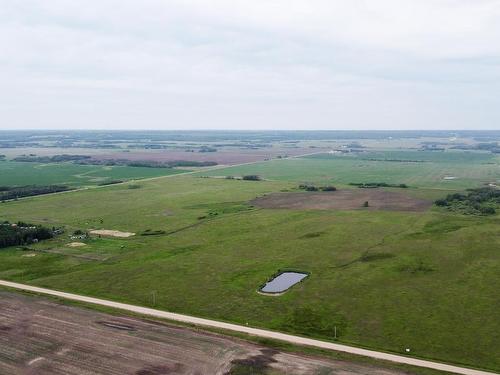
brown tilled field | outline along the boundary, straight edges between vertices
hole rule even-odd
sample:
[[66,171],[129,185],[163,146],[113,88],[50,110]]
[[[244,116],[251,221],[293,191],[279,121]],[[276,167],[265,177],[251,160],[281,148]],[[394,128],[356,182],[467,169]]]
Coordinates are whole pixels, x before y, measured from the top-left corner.
[[102,374],[113,375],[196,374],[201,375],[230,374],[237,370],[246,369],[247,373],[263,374],[270,370],[275,374],[335,374],[352,375],[357,374],[396,375],[400,372],[340,361],[280,352],[241,340],[187,328],[182,328],[134,318],[114,316],[86,309],[63,305],[52,300],[0,291],[0,375],[16,374],[65,375]]
[[231,165],[251,162],[262,161],[280,156],[295,156],[310,153],[314,151],[318,152],[318,149],[313,150],[305,148],[261,148],[257,149],[222,149],[216,152],[188,152],[180,150],[167,150],[144,152],[146,151],[118,152],[93,156],[94,159],[102,160],[117,159],[125,159],[133,161],[154,161],[159,162],[182,161],[215,162],[222,165]]
[[[400,192],[396,192],[377,189],[346,189],[332,192],[308,192],[286,193],[275,193],[254,199],[251,203],[256,206],[264,208],[279,209],[314,209],[327,210],[331,209],[344,210],[353,210],[357,209],[374,210],[409,211],[424,211],[432,206],[432,202],[426,200],[414,198]],[[365,202],[368,202],[368,207],[363,206]]]

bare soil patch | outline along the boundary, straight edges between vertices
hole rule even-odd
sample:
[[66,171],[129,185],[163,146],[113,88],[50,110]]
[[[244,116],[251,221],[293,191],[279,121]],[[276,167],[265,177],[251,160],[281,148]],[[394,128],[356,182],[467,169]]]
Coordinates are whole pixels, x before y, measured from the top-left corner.
[[123,232],[115,230],[108,230],[102,229],[104,230],[91,230],[90,233],[93,234],[98,235],[115,237],[124,238],[130,237],[134,235],[135,235],[135,233],[129,232]]
[[259,373],[263,370],[270,370],[274,374],[295,374],[299,375],[324,373],[350,375],[368,374],[379,375],[401,375],[403,372],[349,362],[282,352],[242,340],[192,329],[172,326],[156,322],[101,313],[96,311],[61,304],[49,299],[0,291],[0,374],[35,374],[39,375],[70,374],[74,375],[95,374],[117,375],[186,374],[229,374],[239,369],[251,373]]
[[72,243],[68,243],[66,246],[74,248],[86,246],[86,244],[82,242],[70,242]]
[[[262,208],[281,209],[310,209],[327,210],[331,209],[344,210],[378,210],[401,211],[425,211],[433,205],[431,201],[415,198],[400,192],[396,192],[377,189],[348,189],[332,192],[308,192],[286,193],[274,193],[257,198],[251,201],[251,204]],[[369,206],[363,208],[364,202],[368,202]]]

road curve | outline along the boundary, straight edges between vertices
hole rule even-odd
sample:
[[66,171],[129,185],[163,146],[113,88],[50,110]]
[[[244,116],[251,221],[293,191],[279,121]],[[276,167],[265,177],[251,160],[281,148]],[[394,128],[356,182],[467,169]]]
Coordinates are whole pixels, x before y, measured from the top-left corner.
[[20,290],[44,294],[81,302],[114,308],[136,313],[143,315],[202,326],[227,330],[265,338],[274,339],[291,343],[301,345],[337,351],[405,364],[465,375],[493,375],[496,373],[467,368],[441,363],[392,354],[370,350],[339,344],[312,339],[266,330],[201,318],[143,307],[69,293],[23,284],[0,280],[0,286],[3,286]]

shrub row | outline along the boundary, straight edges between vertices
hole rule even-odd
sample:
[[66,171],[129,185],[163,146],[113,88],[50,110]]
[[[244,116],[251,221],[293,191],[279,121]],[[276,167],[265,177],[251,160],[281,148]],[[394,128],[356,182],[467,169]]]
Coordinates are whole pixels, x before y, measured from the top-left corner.
[[368,182],[366,183],[349,183],[349,185],[354,186],[356,186],[360,188],[373,188],[384,187],[403,188],[408,188],[408,187],[405,183],[399,184],[393,184],[382,182]]
[[0,187],[0,200],[3,201],[12,199],[16,199],[24,197],[40,195],[54,193],[64,191],[73,190],[69,187],[64,185],[28,185],[26,186],[11,187],[3,186]]
[[309,184],[301,184],[300,186],[299,184],[299,189],[307,191],[326,191],[324,192],[331,191],[335,191],[337,190],[335,186],[328,185],[326,186],[317,186]]
[[186,167],[201,167],[214,166],[218,163],[211,161],[191,161],[183,160],[162,162],[156,161],[133,161],[126,159],[108,159],[104,160],[92,159],[78,160],[76,163],[86,165],[94,165],[117,166],[142,167],[155,168],[163,168]]
[[65,162],[72,161],[77,161],[89,159],[91,158],[91,156],[85,155],[75,155],[63,154],[61,155],[47,156],[25,155],[19,156],[13,159],[14,161],[23,162],[28,162],[49,163]]

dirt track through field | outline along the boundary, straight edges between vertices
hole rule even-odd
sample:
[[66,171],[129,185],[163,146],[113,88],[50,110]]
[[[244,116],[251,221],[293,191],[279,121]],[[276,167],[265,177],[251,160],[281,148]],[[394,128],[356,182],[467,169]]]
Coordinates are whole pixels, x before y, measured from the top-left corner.
[[465,375],[494,375],[493,372],[478,370],[400,355],[359,348],[341,344],[306,338],[278,332],[212,320],[133,305],[101,299],[52,290],[44,288],[23,284],[2,280],[0,280],[0,285],[20,290],[44,294],[67,299],[119,309],[142,315],[197,325],[203,327],[207,327],[247,334],[258,337],[282,341],[298,345],[309,346],[322,349],[344,352],[357,355],[404,364],[432,369]]
[[[285,193],[273,193],[254,199],[251,203],[258,207],[276,209],[310,209],[327,210],[331,209],[344,210],[355,210],[359,209],[370,210],[411,211],[424,211],[432,206],[432,202],[425,200],[411,197],[401,192],[396,192],[379,189],[347,189],[331,192],[307,192]],[[368,202],[368,207],[363,206],[365,202]]]
[[187,328],[176,327],[129,317],[118,317],[81,308],[64,305],[42,298],[21,295],[0,291],[0,373],[4,375],[17,374],[33,374],[48,375],[59,374],[72,375],[95,374],[117,375],[128,374],[140,375],[179,374],[225,374],[235,365],[251,365],[255,368],[269,368],[283,374],[336,374],[353,375],[357,374],[398,375],[397,371],[380,369],[375,367],[281,352],[240,340]]

